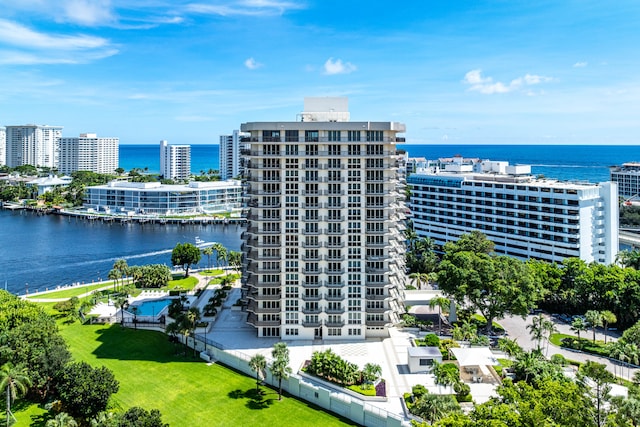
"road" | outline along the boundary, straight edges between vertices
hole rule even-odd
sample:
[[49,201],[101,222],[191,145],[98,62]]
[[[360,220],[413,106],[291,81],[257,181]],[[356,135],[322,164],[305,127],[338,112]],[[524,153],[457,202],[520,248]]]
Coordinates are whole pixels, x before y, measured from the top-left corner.
[[[568,350],[549,343],[548,348],[546,342],[542,342],[544,355],[562,354],[565,358],[581,362],[585,362],[589,360],[604,364],[611,373],[620,377],[627,379],[633,378],[634,373],[640,369],[634,368],[628,369],[628,366],[619,362],[613,362],[609,359],[589,354]],[[532,323],[533,316],[529,315],[524,319],[518,316],[506,317],[498,322],[505,328],[509,338],[517,340],[517,342],[524,350],[528,351],[537,348],[537,343],[532,340],[526,326]],[[559,333],[575,335],[568,324],[559,321],[545,314],[546,319],[553,321]],[[601,328],[596,331],[596,340],[604,340],[603,330]],[[586,338],[592,338],[592,331],[587,331],[582,335]],[[616,340],[617,337],[608,337],[606,341]]]

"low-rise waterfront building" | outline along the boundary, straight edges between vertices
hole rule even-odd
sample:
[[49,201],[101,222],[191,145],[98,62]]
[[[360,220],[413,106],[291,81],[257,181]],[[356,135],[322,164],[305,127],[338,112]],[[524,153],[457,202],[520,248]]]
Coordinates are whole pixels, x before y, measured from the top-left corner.
[[456,157],[429,163],[429,168],[419,170],[406,179],[411,191],[410,210],[414,228],[419,236],[430,238],[438,245],[457,240],[461,235],[478,229],[495,243],[495,252],[524,259],[531,258],[557,262],[569,257],[577,257],[589,262],[608,264],[615,262],[618,251],[618,229],[619,219],[618,190],[615,181],[596,184],[567,182],[550,179],[538,179],[531,175],[529,165],[511,166],[505,162]]
[[630,162],[626,163],[623,163],[622,166],[614,166],[610,168],[610,173],[611,181],[618,183],[618,190],[619,196],[627,200],[632,200],[636,201],[640,200],[640,162]]
[[188,180],[191,176],[191,149],[190,145],[169,145],[165,139],[160,142],[160,174],[166,179],[181,181]]
[[26,182],[26,185],[35,189],[37,189],[37,195],[40,196],[46,193],[51,191],[56,188],[65,187],[72,183],[72,178],[68,176],[59,177],[52,175],[48,175],[50,176],[37,178]]
[[191,182],[186,185],[165,185],[158,182],[137,182],[113,181],[105,185],[87,187],[84,206],[99,211],[104,211],[112,213],[125,213],[162,215],[210,213],[217,213],[238,210],[242,209],[242,186],[240,181],[234,180],[225,181]]
[[118,167],[119,159],[119,139],[112,137],[99,137],[94,133],[83,133],[78,137],[62,137],[60,140],[59,164],[58,169],[61,173],[68,174],[78,171],[89,171],[102,174],[113,174]]

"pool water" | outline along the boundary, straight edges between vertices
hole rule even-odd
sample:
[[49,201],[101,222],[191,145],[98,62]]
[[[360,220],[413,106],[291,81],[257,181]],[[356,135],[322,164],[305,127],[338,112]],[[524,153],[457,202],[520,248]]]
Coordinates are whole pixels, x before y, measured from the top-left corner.
[[162,311],[169,305],[170,305],[173,299],[164,299],[159,299],[155,300],[143,301],[139,303],[135,303],[130,306],[127,311],[133,314],[132,307],[137,307],[136,316],[154,316],[158,315]]

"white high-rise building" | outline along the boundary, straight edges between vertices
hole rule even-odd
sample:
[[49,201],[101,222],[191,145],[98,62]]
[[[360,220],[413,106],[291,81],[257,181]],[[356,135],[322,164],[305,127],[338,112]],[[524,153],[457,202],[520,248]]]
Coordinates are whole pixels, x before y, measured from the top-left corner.
[[76,171],[90,171],[103,174],[112,174],[118,168],[119,158],[119,139],[112,137],[98,137],[93,133],[84,133],[77,137],[61,137],[60,144],[59,164],[58,168],[61,173],[70,174]]
[[242,158],[241,154],[242,150],[248,142],[245,141],[246,134],[242,133],[235,129],[231,135],[220,135],[219,154],[220,175],[222,180],[231,179],[239,176],[242,172],[241,168]]
[[619,247],[618,238],[619,210],[617,183],[584,184],[537,178],[531,175],[529,165],[511,166],[506,162],[464,158],[457,156],[435,162],[424,162],[430,166],[418,170],[406,179],[411,189],[410,208],[414,228],[418,236],[431,238],[436,245],[442,245],[474,230],[479,230],[495,243],[495,252],[524,259],[532,258],[561,263],[565,258],[576,257],[588,262],[607,264],[615,262]]
[[388,327],[397,323],[404,310],[403,293],[405,281],[402,194],[398,186],[396,144],[405,140],[397,135],[405,132],[405,124],[393,122],[349,122],[348,98],[305,98],[305,111],[300,115],[301,121],[285,122],[250,122],[241,125],[241,130],[249,133],[251,142],[248,169],[249,227],[243,236],[246,265],[243,286],[243,298],[248,314],[247,322],[256,328],[258,337],[279,337],[283,339],[363,339],[367,337],[388,335]]
[[62,127],[57,126],[37,125],[28,125],[19,126],[6,126],[6,162],[8,166],[13,167],[24,165],[43,166],[53,168],[58,167],[59,142],[62,135]]
[[169,145],[165,139],[160,142],[160,172],[165,179],[178,180],[188,180],[191,175],[191,163],[190,161],[191,149],[190,145]]
[[6,165],[6,131],[4,127],[0,127],[0,166]]

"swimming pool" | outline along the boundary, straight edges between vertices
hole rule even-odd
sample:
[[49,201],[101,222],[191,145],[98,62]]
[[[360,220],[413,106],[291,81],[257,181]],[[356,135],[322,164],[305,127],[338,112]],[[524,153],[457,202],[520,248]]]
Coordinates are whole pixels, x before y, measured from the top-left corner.
[[138,302],[131,304],[127,310],[129,312],[133,314],[132,307],[137,307],[137,311],[135,314],[138,316],[154,316],[158,315],[169,305],[170,305],[173,299],[169,298],[164,298],[162,299],[150,300]]

